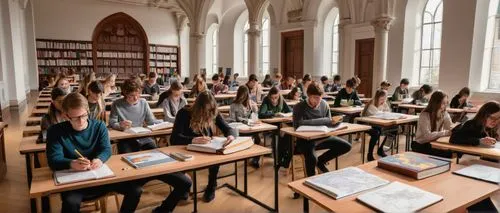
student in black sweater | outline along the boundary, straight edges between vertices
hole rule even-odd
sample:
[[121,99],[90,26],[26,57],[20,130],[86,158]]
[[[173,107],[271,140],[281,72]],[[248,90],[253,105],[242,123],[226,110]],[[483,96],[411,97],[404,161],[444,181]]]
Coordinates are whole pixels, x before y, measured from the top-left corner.
[[[453,97],[450,103],[450,108],[457,108],[462,109],[466,107],[472,107],[472,103],[471,105],[468,101],[468,99],[470,95],[470,89],[467,87],[465,87],[460,90],[458,94]],[[452,117],[452,121],[455,122],[464,122],[468,120],[468,117],[466,116],[467,112],[462,112],[464,113],[458,113],[453,115]]]
[[346,87],[341,89],[335,98],[334,107],[341,107],[341,100],[346,99],[348,102],[352,100],[354,106],[360,106],[363,104],[362,103],[359,98],[355,89],[355,82],[351,79],[350,79],[346,81]]
[[[237,130],[230,127],[218,112],[216,100],[209,91],[200,93],[191,107],[186,107],[178,111],[175,121],[170,141],[171,141],[172,145],[185,145],[193,143],[202,144],[210,143],[212,136],[215,136],[216,127],[220,129],[227,138],[228,141],[233,141],[238,134]],[[203,196],[204,202],[211,202],[215,197],[215,192],[217,184],[217,174],[219,170],[219,166],[213,166],[209,168],[208,184]]]
[[423,84],[420,89],[414,92],[411,97],[413,98],[412,103],[413,104],[418,104],[419,102],[423,103],[427,103],[430,101],[425,97],[427,96],[431,93],[433,92],[433,87],[427,84]]

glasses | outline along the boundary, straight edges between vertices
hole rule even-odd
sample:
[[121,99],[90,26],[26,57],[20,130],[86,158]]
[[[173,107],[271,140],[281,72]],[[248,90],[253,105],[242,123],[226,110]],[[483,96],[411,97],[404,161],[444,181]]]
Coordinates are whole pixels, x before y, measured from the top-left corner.
[[88,114],[89,113],[85,114],[75,117],[70,117],[68,114],[67,116],[71,121],[76,122],[82,120],[87,120],[89,116]]

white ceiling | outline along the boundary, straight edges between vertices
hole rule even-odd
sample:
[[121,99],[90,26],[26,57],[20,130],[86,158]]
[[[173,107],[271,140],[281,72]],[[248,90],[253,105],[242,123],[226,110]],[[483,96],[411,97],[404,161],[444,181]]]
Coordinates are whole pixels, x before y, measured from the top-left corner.
[[118,3],[141,6],[146,6],[160,8],[165,9],[177,15],[185,15],[184,11],[180,8],[176,0],[100,0],[102,1]]

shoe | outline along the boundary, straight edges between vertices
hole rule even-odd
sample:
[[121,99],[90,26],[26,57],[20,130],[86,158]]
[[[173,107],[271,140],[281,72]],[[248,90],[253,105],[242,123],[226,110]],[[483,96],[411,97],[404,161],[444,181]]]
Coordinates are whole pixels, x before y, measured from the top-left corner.
[[373,154],[368,154],[367,156],[367,160],[370,161],[376,160],[375,159],[375,157],[374,159]]
[[215,194],[216,186],[207,186],[207,187],[204,192],[203,199],[203,201],[208,203],[209,202],[210,202],[215,199]]
[[384,152],[383,148],[381,149],[379,148],[377,152],[378,156],[381,157],[385,157],[388,155]]
[[189,198],[189,191],[185,193],[184,193],[182,197],[181,196],[181,200],[188,200]]
[[161,209],[161,206],[159,206],[155,207],[152,211],[152,213],[171,213],[171,211],[163,211],[165,210]]
[[322,172],[320,173],[325,173],[329,172],[328,168],[326,167],[325,163],[318,162],[317,165],[318,169]]
[[260,168],[259,159],[260,158],[252,158],[249,163],[250,166],[256,169]]

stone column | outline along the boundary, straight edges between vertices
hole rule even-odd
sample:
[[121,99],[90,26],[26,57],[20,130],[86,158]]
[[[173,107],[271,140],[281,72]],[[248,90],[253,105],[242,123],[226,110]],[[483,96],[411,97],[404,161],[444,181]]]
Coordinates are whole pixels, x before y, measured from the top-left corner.
[[189,47],[190,67],[189,73],[190,77],[192,77],[196,74],[200,73],[200,69],[203,68],[204,56],[204,43],[205,35],[201,33],[193,32],[191,32],[190,35]]
[[259,65],[260,43],[260,34],[261,30],[259,29],[257,24],[251,24],[249,29],[247,30],[248,40],[248,75],[255,74],[259,76]]
[[372,88],[374,92],[381,82],[386,79],[387,65],[387,60],[388,38],[388,32],[391,24],[394,18],[390,17],[379,17],[370,23],[374,26],[375,32],[375,37],[374,58],[373,67],[374,79]]

